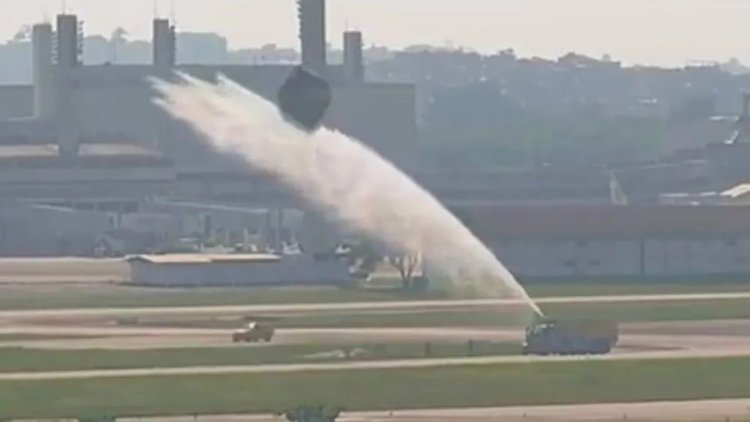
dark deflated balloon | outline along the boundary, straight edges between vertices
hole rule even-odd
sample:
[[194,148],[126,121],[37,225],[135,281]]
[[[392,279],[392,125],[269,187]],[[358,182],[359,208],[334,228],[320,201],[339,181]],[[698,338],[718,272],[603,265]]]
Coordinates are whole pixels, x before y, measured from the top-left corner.
[[314,131],[319,127],[330,105],[332,96],[330,84],[323,78],[301,67],[297,67],[292,72],[280,89],[278,94],[279,106],[285,118],[303,129],[307,131]]

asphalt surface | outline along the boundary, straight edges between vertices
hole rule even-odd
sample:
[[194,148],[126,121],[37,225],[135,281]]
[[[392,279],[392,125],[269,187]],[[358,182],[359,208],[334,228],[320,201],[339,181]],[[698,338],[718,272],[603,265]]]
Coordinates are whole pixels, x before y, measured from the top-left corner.
[[[488,408],[405,410],[380,412],[344,412],[339,420],[343,422],[431,422],[435,421],[456,422],[493,422],[497,421],[512,422],[566,422],[589,421],[605,422],[629,420],[634,421],[699,421],[704,422],[734,420],[746,420],[750,418],[750,399],[737,399],[735,400],[709,400],[697,401],[625,403],[545,406],[529,406]],[[241,421],[264,422],[278,422],[281,418],[265,415],[214,415],[216,416],[133,419],[123,419],[123,421],[166,422],[186,422],[196,420],[206,422],[237,422]]]
[[233,344],[230,337],[231,330],[222,329],[171,328],[105,327],[75,327],[31,326],[27,327],[0,327],[0,335],[20,335],[59,336],[52,338],[0,341],[0,347],[18,347],[57,350],[74,349],[92,349],[137,350],[154,349],[234,347],[266,347],[276,345],[322,344],[329,345],[416,343],[428,342],[439,343],[464,343],[468,341],[521,342],[523,335],[521,330],[496,330],[468,328],[384,328],[286,329],[277,330],[272,343]]

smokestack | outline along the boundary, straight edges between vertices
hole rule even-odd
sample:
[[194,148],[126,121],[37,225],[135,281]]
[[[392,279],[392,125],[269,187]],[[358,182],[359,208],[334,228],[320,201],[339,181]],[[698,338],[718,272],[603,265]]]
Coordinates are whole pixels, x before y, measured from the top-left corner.
[[81,47],[79,37],[79,27],[77,15],[62,14],[57,16],[57,65],[63,68],[70,68],[78,66],[80,62],[79,59]]
[[57,16],[57,42],[56,46],[57,68],[55,81],[56,95],[56,113],[58,144],[61,156],[67,158],[75,158],[79,153],[80,137],[77,119],[74,83],[72,70],[80,65],[79,59],[81,51],[79,22],[76,15],[62,14]]
[[362,33],[358,31],[349,31],[344,33],[344,67],[347,80],[354,82],[364,82],[364,77],[363,50]]
[[175,29],[168,19],[154,19],[153,24],[153,37],[152,41],[153,51],[153,65],[160,69],[169,69],[175,66],[176,62],[176,40]]
[[325,0],[298,0],[298,6],[299,23],[300,27],[299,32],[301,42],[302,60],[302,65],[307,68],[321,75],[325,73],[327,65],[326,56],[327,45],[326,42],[326,13]]
[[32,36],[33,64],[34,104],[34,117],[41,120],[51,120],[54,116],[54,102],[53,67],[52,63],[53,59],[53,32],[50,24],[38,24],[33,26]]

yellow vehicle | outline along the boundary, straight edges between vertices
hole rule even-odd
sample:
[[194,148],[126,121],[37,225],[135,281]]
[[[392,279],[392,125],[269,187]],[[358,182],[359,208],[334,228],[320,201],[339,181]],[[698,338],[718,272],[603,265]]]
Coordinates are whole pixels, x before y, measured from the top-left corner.
[[259,342],[261,341],[270,342],[275,333],[275,329],[271,326],[255,322],[251,322],[244,328],[234,331],[232,335],[232,340],[234,343],[245,342]]

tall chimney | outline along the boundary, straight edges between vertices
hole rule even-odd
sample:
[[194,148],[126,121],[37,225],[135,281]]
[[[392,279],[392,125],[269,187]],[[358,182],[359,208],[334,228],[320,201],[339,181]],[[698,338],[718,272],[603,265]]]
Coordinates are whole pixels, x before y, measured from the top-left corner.
[[78,19],[76,15],[62,14],[57,16],[57,64],[62,68],[69,69],[79,65],[79,56],[80,52]]
[[160,69],[169,69],[175,66],[176,62],[176,41],[175,28],[170,23],[169,19],[154,19],[153,24],[153,37],[152,41],[153,51],[153,65]]
[[67,158],[73,158],[78,155],[80,143],[80,137],[77,116],[74,83],[75,76],[72,70],[80,65],[80,50],[79,24],[77,16],[68,14],[57,15],[57,43],[56,47],[57,69],[55,80],[56,96],[56,113],[58,144],[61,156]]
[[362,33],[358,31],[349,31],[344,33],[344,67],[347,80],[353,82],[364,82],[364,77],[363,50]]
[[321,75],[325,73],[327,65],[326,56],[327,45],[326,42],[326,13],[325,0],[298,0],[298,11],[300,28],[299,33],[301,42],[302,60],[303,66]]
[[53,57],[53,33],[51,24],[35,24],[32,33],[33,65],[34,107],[34,117],[41,120],[51,120],[54,116],[54,98],[53,67],[52,63]]

